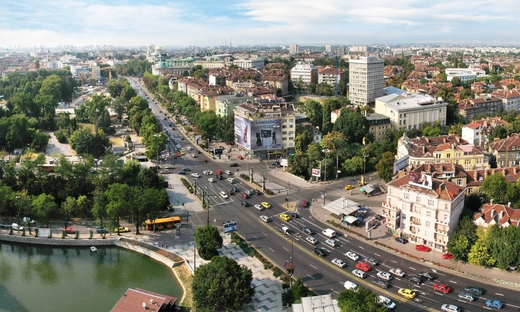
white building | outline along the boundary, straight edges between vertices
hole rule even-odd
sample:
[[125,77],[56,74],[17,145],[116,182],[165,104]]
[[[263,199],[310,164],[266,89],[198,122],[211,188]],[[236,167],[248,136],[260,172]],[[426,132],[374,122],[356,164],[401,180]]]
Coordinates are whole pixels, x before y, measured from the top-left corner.
[[451,81],[454,77],[458,77],[462,83],[463,82],[464,82],[486,76],[485,71],[479,68],[447,68],[446,67],[445,72],[447,76],[447,81]]
[[237,59],[232,61],[233,65],[235,65],[241,68],[252,68],[261,69],[265,66],[264,65],[265,60],[262,58],[255,58],[253,59],[246,58],[242,59]]
[[291,70],[291,80],[294,82],[300,79],[307,85],[311,83],[317,83],[318,79],[318,68],[309,63],[299,62]]
[[358,59],[349,59],[349,97],[352,104],[359,105],[366,105],[374,103],[374,99],[384,95],[383,89],[384,87],[384,60],[377,59],[374,57],[361,57]]
[[395,93],[389,94],[375,99],[375,113],[384,115],[390,118],[393,129],[410,130],[414,128],[419,129],[423,122],[437,123],[441,126],[446,126],[446,119],[448,103],[444,102],[441,98],[435,99],[428,95],[406,92],[401,94]]
[[497,90],[493,92],[490,94],[502,100],[502,106],[505,111],[520,111],[520,92],[517,90]]
[[[449,238],[459,223],[459,218],[464,206],[465,188],[449,181],[432,178],[431,173],[423,171],[424,165],[407,174],[402,172],[393,180],[387,184],[387,194],[386,201],[382,203],[383,209],[381,213],[386,219],[385,224],[394,235],[409,239],[413,243],[426,245],[441,251],[446,251]],[[423,176],[426,181],[426,185],[420,183]]]
[[289,48],[289,53],[292,54],[298,54],[299,52],[299,46],[295,44],[291,44]]

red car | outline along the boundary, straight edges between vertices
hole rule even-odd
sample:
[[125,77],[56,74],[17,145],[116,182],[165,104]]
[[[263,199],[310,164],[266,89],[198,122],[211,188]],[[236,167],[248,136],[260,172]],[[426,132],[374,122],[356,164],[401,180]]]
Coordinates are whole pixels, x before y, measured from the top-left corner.
[[68,234],[74,234],[76,230],[72,228],[68,227],[64,228],[62,228],[62,231],[65,231],[67,235]]
[[181,157],[181,153],[180,152],[176,152],[176,157]]
[[434,284],[433,287],[434,290],[440,292],[447,294],[448,293],[451,291],[451,287],[450,287],[445,284]]
[[450,260],[454,258],[454,257],[451,252],[449,252],[442,255],[443,260],[444,259],[446,259]]
[[240,160],[243,160],[244,159],[243,156],[239,155],[236,157]]
[[222,170],[221,169],[217,169],[216,171],[217,175],[221,175],[222,174]]
[[366,263],[360,262],[359,262],[354,266],[358,269],[365,272],[369,272],[371,270],[371,266]]
[[431,248],[427,246],[423,245],[416,245],[415,248],[418,251],[427,252],[431,251]]

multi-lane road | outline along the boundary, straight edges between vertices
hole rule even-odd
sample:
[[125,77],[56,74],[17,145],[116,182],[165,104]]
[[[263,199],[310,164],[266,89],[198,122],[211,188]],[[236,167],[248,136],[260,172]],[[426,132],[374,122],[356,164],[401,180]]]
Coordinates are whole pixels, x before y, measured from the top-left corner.
[[[237,221],[237,232],[241,235],[257,250],[281,268],[292,257],[296,266],[294,276],[299,277],[318,294],[330,293],[335,296],[344,289],[344,284],[347,280],[372,289],[376,292],[392,299],[397,303],[396,311],[405,311],[440,310],[441,304],[450,303],[462,307],[467,311],[480,311],[488,309],[485,305],[486,299],[497,299],[506,303],[504,311],[519,311],[520,301],[515,290],[503,288],[496,285],[488,285],[455,275],[400,257],[396,254],[382,250],[367,242],[339,233],[336,239],[340,245],[334,248],[324,244],[326,237],[320,233],[330,226],[313,218],[310,212],[314,203],[308,208],[298,208],[299,218],[286,222],[279,218],[279,214],[286,211],[283,207],[285,194],[272,197],[254,196],[246,200],[252,206],[244,207],[240,204],[243,200],[238,193],[227,198],[220,196],[220,192],[230,190],[231,184],[225,179],[229,176],[223,173],[224,179],[213,183],[208,181],[219,169],[232,171],[231,177],[235,177],[237,182],[232,185],[243,191],[253,187],[239,178],[236,169],[229,167],[230,163],[214,162],[209,158],[207,163],[202,162],[202,155],[196,159],[188,154],[175,160],[175,175],[179,168],[188,167],[193,170],[185,177],[190,181],[197,180],[198,185],[204,187],[210,206],[210,222],[219,225],[226,220]],[[356,277],[351,273],[356,263],[343,255],[348,251],[352,251],[362,257],[372,257],[380,261],[379,265],[373,267],[364,280]],[[385,290],[371,284],[378,271],[387,271],[391,268],[399,268],[407,273],[404,277],[394,277],[390,282],[392,286]],[[170,134],[171,141],[184,146],[188,145],[188,140],[180,140],[184,136],[178,130],[172,131],[169,125],[172,121],[164,119],[164,111],[150,98],[150,107]],[[289,193],[289,201],[299,202],[303,199],[318,198],[323,189],[311,186],[307,189]],[[458,300],[458,295],[467,286],[477,286],[486,289],[485,293],[473,302],[465,302]],[[435,279],[416,285],[408,281],[408,276],[417,276],[418,271],[434,273]],[[398,288],[409,288],[415,290],[420,303],[401,297],[397,294]],[[313,229],[318,233],[313,236],[320,242],[313,246],[304,239],[308,236],[300,229],[305,226]],[[431,287],[436,283],[448,284],[453,289],[449,294],[438,293]],[[269,170],[264,163],[248,164],[259,174]],[[253,206],[264,201],[270,202],[272,208],[261,211],[256,210]],[[315,246],[326,249],[329,254],[321,258],[312,252]],[[329,261],[337,257],[349,265],[344,268],[336,267]],[[271,216],[272,222],[266,223],[259,219],[260,215]],[[284,235],[281,230],[282,225],[290,228],[292,235]],[[205,215],[197,216],[199,223],[204,223],[208,220]],[[213,170],[213,175],[209,176],[202,173],[206,170]],[[199,173],[201,178],[190,177],[190,173]],[[137,87],[138,92],[142,94],[145,90]]]

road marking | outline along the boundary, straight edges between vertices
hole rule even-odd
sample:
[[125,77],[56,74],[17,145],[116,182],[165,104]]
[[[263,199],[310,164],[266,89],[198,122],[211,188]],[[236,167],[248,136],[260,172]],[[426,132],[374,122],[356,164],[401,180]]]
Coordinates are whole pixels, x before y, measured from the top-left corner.
[[392,261],[391,262],[396,263],[398,262],[394,260],[390,260]]
[[265,235],[263,236],[269,236],[264,232],[261,233]]
[[445,274],[436,272],[436,274],[444,276],[447,276]]
[[317,267],[316,267],[311,264],[308,265],[310,266],[317,270]]
[[338,294],[340,293],[336,291],[337,290],[331,289],[332,291]]
[[363,249],[365,248],[361,246],[357,246],[361,249]]
[[408,267],[411,269],[415,271],[416,269],[412,267]]
[[286,248],[284,246],[283,249],[287,251],[288,252],[290,251]]
[[258,237],[254,234],[253,233],[254,238],[258,239]]
[[381,256],[377,253],[373,253],[377,256],[379,257]]
[[307,276],[314,280],[315,280],[315,278],[308,274],[307,275]]
[[457,284],[457,282],[452,280],[449,280],[449,282],[456,284]]
[[273,252],[275,252],[271,247],[267,247]]
[[499,296],[505,296],[503,294],[499,293],[494,293]]

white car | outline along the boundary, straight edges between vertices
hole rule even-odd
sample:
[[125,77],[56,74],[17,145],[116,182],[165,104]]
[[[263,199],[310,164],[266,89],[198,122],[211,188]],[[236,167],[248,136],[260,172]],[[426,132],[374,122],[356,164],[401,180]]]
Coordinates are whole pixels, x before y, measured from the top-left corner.
[[200,178],[202,176],[200,174],[196,173],[192,173],[191,176],[196,178]]
[[338,242],[336,240],[332,239],[328,239],[324,242],[328,245],[335,248],[339,246]]
[[345,257],[346,256],[350,259],[354,261],[358,261],[360,258],[357,254],[351,251],[344,253]]
[[382,271],[380,271],[377,273],[377,277],[383,280],[384,280],[388,281],[392,279],[392,275],[390,273]]
[[254,206],[257,210],[261,211],[264,210],[264,207],[259,204],[255,204]]
[[388,271],[392,274],[400,277],[404,277],[406,274],[407,273],[398,268],[392,268]]
[[225,199],[229,198],[229,195],[223,191],[221,191],[220,194],[221,197]]
[[232,173],[230,170],[226,170],[225,173],[229,175],[233,174]]
[[202,172],[204,173],[203,174],[207,175],[211,175],[214,173],[210,170],[206,170]]
[[260,219],[267,223],[271,221],[271,220],[268,216],[262,215],[261,214]]
[[391,309],[391,310],[395,309],[396,304],[388,298],[381,295],[379,295],[379,303],[383,304],[387,309]]
[[362,279],[366,277],[368,275],[365,272],[358,269],[354,269],[352,272],[352,274]]
[[441,307],[441,311],[446,312],[460,312],[461,310],[458,306],[451,304],[443,304]]
[[216,182],[216,179],[214,178],[209,178],[208,181],[212,183]]
[[318,240],[316,238],[309,236],[306,239],[306,241],[313,245],[317,244],[318,242]]
[[20,226],[16,223],[12,223],[11,228],[12,226],[13,231],[14,230],[20,231],[23,230],[23,226]]
[[343,261],[339,259],[335,258],[331,260],[331,263],[341,268],[344,268],[347,264]]

